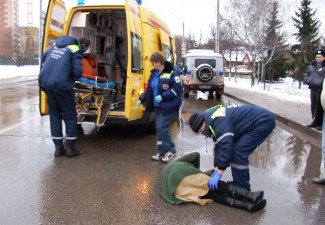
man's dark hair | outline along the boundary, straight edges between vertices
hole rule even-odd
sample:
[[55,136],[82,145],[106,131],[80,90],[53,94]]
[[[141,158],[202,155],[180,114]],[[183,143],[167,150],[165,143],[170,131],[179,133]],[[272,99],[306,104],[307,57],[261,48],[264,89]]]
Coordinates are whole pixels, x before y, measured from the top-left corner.
[[91,42],[90,41],[88,38],[83,37],[79,39],[80,44],[82,45],[83,49],[89,48]]

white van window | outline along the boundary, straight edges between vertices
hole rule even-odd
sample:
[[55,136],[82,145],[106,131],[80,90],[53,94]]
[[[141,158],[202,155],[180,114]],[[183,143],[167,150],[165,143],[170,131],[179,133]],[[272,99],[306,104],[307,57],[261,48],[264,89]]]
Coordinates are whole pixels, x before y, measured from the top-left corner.
[[196,68],[202,64],[207,64],[211,66],[212,68],[216,68],[216,60],[214,59],[200,58],[196,58],[198,59],[195,59],[194,65]]
[[141,53],[142,47],[142,41],[141,37],[133,33],[131,34],[132,38],[132,72],[141,72],[142,68],[142,62],[141,57],[142,59],[142,51]]

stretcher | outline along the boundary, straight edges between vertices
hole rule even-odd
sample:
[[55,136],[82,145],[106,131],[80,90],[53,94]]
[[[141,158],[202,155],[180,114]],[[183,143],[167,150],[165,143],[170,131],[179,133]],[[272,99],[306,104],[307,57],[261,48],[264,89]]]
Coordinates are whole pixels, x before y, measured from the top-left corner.
[[86,80],[80,79],[82,80],[74,82],[74,87],[76,98],[76,108],[78,115],[78,124],[82,124],[84,122],[94,122],[97,127],[104,125],[108,114],[113,107],[114,96],[116,93],[115,85],[109,84],[103,85],[99,85],[98,86],[99,82],[91,84],[82,81]]

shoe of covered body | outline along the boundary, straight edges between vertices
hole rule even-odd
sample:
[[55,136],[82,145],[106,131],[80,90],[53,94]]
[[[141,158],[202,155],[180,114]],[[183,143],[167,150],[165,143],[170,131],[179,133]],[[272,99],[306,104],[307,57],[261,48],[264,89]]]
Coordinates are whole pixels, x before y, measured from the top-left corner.
[[162,157],[162,161],[165,162],[169,162],[172,158],[176,156],[176,153],[168,152],[165,154],[166,155]]
[[321,178],[315,178],[313,179],[313,183],[318,184],[320,184],[325,185],[325,178],[323,177],[319,177]]

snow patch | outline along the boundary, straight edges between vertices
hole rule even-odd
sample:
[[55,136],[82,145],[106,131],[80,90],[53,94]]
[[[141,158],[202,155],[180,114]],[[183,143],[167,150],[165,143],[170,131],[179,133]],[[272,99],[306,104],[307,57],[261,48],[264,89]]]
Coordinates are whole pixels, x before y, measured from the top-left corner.
[[39,73],[40,68],[39,65],[28,65],[17,67],[18,66],[8,65],[0,65],[0,79],[17,77],[28,76],[37,76]]

